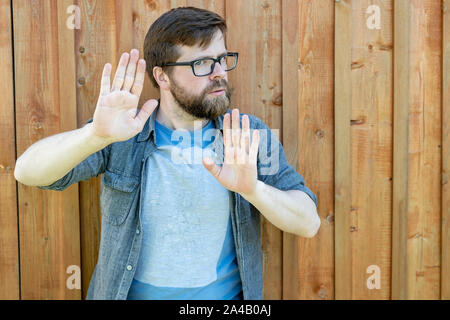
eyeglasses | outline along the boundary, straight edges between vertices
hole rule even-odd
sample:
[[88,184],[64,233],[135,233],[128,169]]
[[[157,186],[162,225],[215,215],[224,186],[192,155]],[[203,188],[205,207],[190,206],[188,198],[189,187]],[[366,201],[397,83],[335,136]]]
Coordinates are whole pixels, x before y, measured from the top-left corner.
[[214,70],[215,64],[218,63],[227,71],[231,71],[236,67],[238,59],[238,52],[229,52],[217,58],[204,58],[195,60],[188,62],[164,63],[161,67],[170,66],[186,66],[190,65],[195,76],[201,77],[202,76],[206,76],[212,74]]

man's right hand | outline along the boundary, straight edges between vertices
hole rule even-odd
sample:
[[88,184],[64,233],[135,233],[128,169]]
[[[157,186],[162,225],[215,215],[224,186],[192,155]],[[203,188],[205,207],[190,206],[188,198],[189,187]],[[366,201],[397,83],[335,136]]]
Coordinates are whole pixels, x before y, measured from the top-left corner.
[[145,77],[146,64],[144,59],[139,59],[139,54],[138,50],[134,49],[128,54],[127,52],[122,54],[113,82],[112,87],[110,84],[111,64],[107,63],[104,67],[102,76],[100,94],[94,114],[93,119],[93,134],[111,143],[128,140],[141,132],[148,118],[158,105],[158,101],[154,99],[148,100],[142,107],[137,115],[137,108]]

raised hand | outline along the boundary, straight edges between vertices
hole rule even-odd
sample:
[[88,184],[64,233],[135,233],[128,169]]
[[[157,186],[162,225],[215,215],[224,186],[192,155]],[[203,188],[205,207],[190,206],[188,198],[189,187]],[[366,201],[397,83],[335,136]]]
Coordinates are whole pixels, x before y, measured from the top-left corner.
[[224,164],[220,167],[214,163],[210,157],[203,158],[203,165],[218,181],[223,186],[229,190],[242,194],[252,194],[255,189],[257,180],[257,157],[260,137],[258,130],[254,130],[252,140],[250,145],[250,134],[249,119],[247,115],[242,116],[242,131],[240,128],[240,118],[238,109],[233,109],[232,114],[232,125],[230,130],[230,113],[224,115],[223,123],[224,139]]
[[105,64],[103,71],[99,97],[93,118],[93,131],[95,135],[104,138],[111,142],[125,141],[133,137],[140,132],[141,132],[147,120],[158,104],[158,100],[150,99],[145,103],[137,115],[137,109],[140,96],[143,88],[146,66],[145,60],[139,58],[139,54],[138,50],[134,49],[129,54],[126,52],[122,54],[112,85],[110,80],[111,70],[111,63]]

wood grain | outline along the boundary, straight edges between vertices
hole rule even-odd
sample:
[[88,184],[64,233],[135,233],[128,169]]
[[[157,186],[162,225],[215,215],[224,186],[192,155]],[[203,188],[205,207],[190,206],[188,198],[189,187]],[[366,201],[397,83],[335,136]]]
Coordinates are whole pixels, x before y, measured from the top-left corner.
[[283,299],[334,299],[334,201],[333,148],[334,144],[333,131],[333,104],[334,58],[333,51],[334,3],[330,1],[320,3],[316,1],[283,1],[282,15],[283,19],[283,144],[288,160],[305,179],[307,186],[313,190],[319,201],[319,215],[321,219],[321,227],[318,234],[311,240],[284,233],[283,244]]
[[[376,5],[379,10],[379,29],[366,23],[375,12],[366,10],[375,2],[363,0],[352,2],[351,73],[351,163],[352,177],[351,187],[350,230],[352,265],[352,299],[390,299],[391,257],[392,169],[392,57],[392,0],[377,1]],[[374,288],[366,283],[372,274],[371,268],[377,268],[380,284],[379,288]]]
[[433,1],[413,1],[409,2],[395,2],[394,19],[395,40],[394,75],[394,164],[393,219],[392,299],[440,299],[441,267],[441,219],[440,215],[441,207],[440,191],[441,187],[441,99],[442,91],[441,58],[441,35],[442,13],[440,3]]
[[441,78],[442,12],[440,3],[432,0],[422,1],[413,0],[411,4],[411,13],[410,70],[410,85],[409,116],[403,121],[409,121],[408,159],[408,195],[409,199],[408,214],[407,267],[407,299],[440,299],[440,284],[441,204],[440,194],[441,184],[441,152],[439,146],[441,142]]
[[18,229],[17,200],[16,182],[14,176],[14,167],[16,152],[14,109],[14,94],[12,25],[11,8],[9,1],[4,1],[0,3],[0,70],[0,82],[5,85],[0,86],[0,95],[2,99],[0,106],[0,134],[2,138],[0,145],[0,248],[0,299],[19,299],[20,295],[19,270],[19,255],[18,250],[19,246]]
[[[69,34],[75,32],[65,27],[67,16],[65,12],[70,2],[43,2],[13,1],[14,38],[17,140],[17,154],[21,154],[33,143],[43,138],[67,130],[76,128],[75,107],[73,79],[75,71],[73,59],[73,36]],[[69,276],[66,272],[67,268],[72,265],[80,266],[80,245],[78,195],[78,186],[74,185],[62,192],[45,191],[19,184],[19,207],[21,299],[80,299],[80,290],[69,290],[66,286],[66,281]],[[59,69],[64,65],[64,70]]]
[[442,245],[441,249],[442,257],[441,282],[441,299],[446,300],[450,300],[450,191],[448,181],[448,176],[450,173],[450,136],[449,132],[450,128],[447,124],[450,124],[450,1],[444,0],[442,9],[443,13],[443,21],[442,64],[442,95],[442,148],[442,212]]
[[352,101],[351,56],[351,43],[352,39],[351,18],[351,6],[352,2],[347,0],[343,0],[335,3],[335,95],[334,111],[335,119],[335,299],[351,299],[353,295],[352,263],[353,263],[350,228],[351,224],[350,214],[351,207],[352,173],[353,165],[351,162],[351,130],[350,125]]
[[393,147],[395,151],[393,155],[393,192],[392,255],[392,299],[405,299],[407,287],[406,266],[406,256],[407,252],[406,248],[407,236],[408,212],[408,140],[409,122],[404,119],[408,119],[409,105],[409,95],[410,87],[409,74],[410,20],[410,8],[407,2],[403,1],[398,1],[394,3],[394,84],[394,126]]

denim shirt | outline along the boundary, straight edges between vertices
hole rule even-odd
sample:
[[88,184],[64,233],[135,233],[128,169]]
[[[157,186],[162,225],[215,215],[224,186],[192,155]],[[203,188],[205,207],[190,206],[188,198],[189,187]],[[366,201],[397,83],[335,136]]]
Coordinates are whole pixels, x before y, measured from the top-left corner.
[[[142,236],[140,217],[147,173],[147,162],[149,157],[156,148],[155,137],[155,120],[159,104],[139,134],[125,141],[113,143],[89,156],[60,179],[48,186],[39,186],[39,188],[61,191],[73,184],[102,174],[100,199],[101,215],[101,235],[98,261],[91,279],[86,299],[126,299],[138,261]],[[256,208],[238,193],[233,192],[230,201],[232,229],[238,265],[242,284],[244,300],[261,300],[263,291],[261,233],[260,228],[260,213]],[[281,190],[300,190],[308,194],[317,206],[317,200],[315,194],[305,186],[305,181],[286,160],[281,144],[268,127],[257,117],[248,114],[251,130],[258,129],[260,133],[260,140],[257,165],[259,180]],[[217,132],[212,147],[219,159],[219,164],[223,163],[223,150],[222,115],[213,121]],[[93,122],[92,118],[85,123]],[[231,110],[226,111],[231,114]]]

